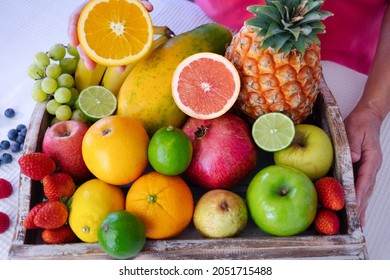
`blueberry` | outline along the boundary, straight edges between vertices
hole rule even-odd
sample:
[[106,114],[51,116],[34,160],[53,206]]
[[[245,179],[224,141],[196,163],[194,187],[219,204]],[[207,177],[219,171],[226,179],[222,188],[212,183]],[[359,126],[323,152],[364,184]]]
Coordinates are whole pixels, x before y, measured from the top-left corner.
[[24,137],[27,135],[27,128],[23,128],[23,130],[22,128],[19,134],[20,135]]
[[11,142],[10,146],[10,150],[15,153],[19,152],[21,149],[21,144],[17,142]]
[[8,132],[7,137],[8,135],[9,140],[15,141],[18,135],[18,133],[16,129],[10,129]]
[[16,128],[17,131],[20,132],[24,129],[27,129],[25,125],[23,124],[18,124]]
[[4,111],[4,115],[8,118],[11,118],[15,116],[15,112],[14,109],[10,108],[8,108]]
[[1,156],[0,161],[4,164],[6,164],[11,163],[13,159],[12,155],[8,153],[5,153]]
[[16,139],[16,143],[17,142],[20,144],[24,143],[25,137],[19,134]]
[[9,149],[10,147],[10,142],[8,140],[4,140],[2,141],[1,141],[0,145],[0,149],[5,150]]

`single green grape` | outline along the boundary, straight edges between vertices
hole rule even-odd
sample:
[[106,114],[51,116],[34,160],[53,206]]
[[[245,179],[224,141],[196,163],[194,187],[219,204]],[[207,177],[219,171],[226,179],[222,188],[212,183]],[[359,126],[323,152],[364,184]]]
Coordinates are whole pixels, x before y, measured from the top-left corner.
[[72,112],[71,120],[75,120],[80,121],[85,123],[89,122],[87,120],[81,112],[80,110],[76,109]]
[[42,79],[38,79],[40,80],[36,80],[34,84],[33,88],[37,88],[41,89],[41,87]]
[[51,94],[55,92],[58,87],[57,81],[55,79],[48,77],[44,77],[46,78],[42,79],[41,86],[42,90],[48,94]]
[[76,101],[78,97],[80,92],[75,88],[73,87],[69,89],[71,93],[71,98],[66,104],[72,107],[74,107]]
[[32,93],[32,97],[35,102],[39,103],[44,102],[47,98],[47,94],[40,88],[33,88]]
[[70,44],[67,45],[67,50],[68,54],[77,58],[79,58],[79,54],[77,48],[78,47],[75,47]]
[[65,57],[66,53],[66,49],[64,45],[58,43],[58,44],[53,45],[49,50],[49,57],[54,60],[57,61],[59,61]]
[[47,66],[45,71],[46,75],[46,76],[51,78],[56,79],[61,75],[62,71],[61,67],[58,64],[52,63],[51,64]]
[[52,99],[48,101],[46,105],[46,109],[49,114],[54,115],[55,115],[56,111],[59,106],[60,106],[62,105],[55,100],[56,99]]
[[68,88],[60,87],[54,92],[54,99],[59,103],[64,104],[70,101],[70,100],[72,96],[71,92]]
[[60,105],[57,109],[55,113],[55,117],[59,120],[62,121],[69,120],[71,118],[72,114],[72,108],[71,110],[70,106],[63,104],[65,105]]
[[44,69],[50,64],[50,59],[46,53],[44,52],[39,52],[34,55],[34,62],[37,66],[43,70]]
[[63,73],[57,78],[57,82],[59,87],[63,87],[70,88],[74,86],[75,82],[74,77],[70,74],[66,73]]
[[44,71],[40,68],[34,63],[27,67],[27,73],[29,77],[35,80],[41,79],[44,75]]
[[77,58],[73,57],[64,57],[64,58],[60,60],[60,64],[63,73],[74,74],[77,66],[78,60]]
[[51,125],[53,125],[61,121],[55,117],[53,117],[51,121]]

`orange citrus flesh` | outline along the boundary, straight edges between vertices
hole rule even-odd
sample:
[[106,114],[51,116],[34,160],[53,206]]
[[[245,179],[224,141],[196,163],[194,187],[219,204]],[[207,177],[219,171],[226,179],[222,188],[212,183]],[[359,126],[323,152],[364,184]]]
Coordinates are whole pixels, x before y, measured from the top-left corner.
[[229,110],[237,100],[240,88],[240,80],[239,75],[235,67],[227,59],[220,55],[213,53],[198,53],[187,58],[180,63],[176,69],[173,77],[172,86],[172,91],[174,99],[177,105],[183,112],[192,117],[200,119],[210,119],[215,118],[223,114]]
[[80,44],[87,55],[97,63],[108,66],[117,66],[126,65],[146,55],[152,44],[154,34],[152,22],[149,13],[141,3],[137,0],[92,0],[85,6],[80,15],[78,23],[78,33]]
[[194,208],[194,202],[191,190],[182,178],[178,176],[172,176],[164,175],[157,172],[153,171],[140,177],[133,183],[128,192],[126,198],[126,210],[138,216],[144,222],[146,229],[146,237],[152,239],[164,239],[174,237],[183,231],[191,222]]

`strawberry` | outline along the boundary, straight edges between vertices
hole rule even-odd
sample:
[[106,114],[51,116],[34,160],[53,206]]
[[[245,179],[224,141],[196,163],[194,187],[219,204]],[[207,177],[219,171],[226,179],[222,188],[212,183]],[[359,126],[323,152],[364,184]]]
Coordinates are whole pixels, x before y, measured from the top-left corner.
[[77,241],[78,239],[74,232],[72,230],[69,225],[67,225],[67,224],[55,229],[44,229],[42,232],[42,239],[45,243],[50,244],[55,244],[72,243]]
[[21,173],[22,173],[33,180],[38,180],[38,181],[42,180],[46,176],[52,174],[56,169],[56,165],[53,159],[49,156],[43,153],[39,152],[34,152],[36,153],[24,154],[18,161],[19,165],[21,169]]
[[75,184],[71,176],[63,172],[58,172],[44,177],[42,181],[44,193],[48,200],[67,200],[72,196],[75,191]]
[[315,184],[316,192],[317,190],[318,201],[320,205],[331,210],[337,211],[341,210],[344,206],[345,202],[345,194],[344,189],[341,183],[336,179],[332,177],[323,177],[316,181]]
[[1,178],[0,179],[0,199],[9,197],[11,195],[12,191],[12,186],[10,182],[5,179]]
[[33,221],[35,225],[41,228],[47,229],[51,229],[58,228],[62,226],[66,223],[68,216],[68,210],[66,206],[62,202],[58,201],[47,201],[36,214]]
[[10,225],[10,219],[8,215],[2,212],[0,212],[0,234],[1,234],[8,230],[8,229]]
[[47,203],[46,201],[44,202],[39,203],[32,208],[29,212],[26,217],[23,221],[23,226],[27,229],[35,229],[39,227],[34,223],[34,219],[39,210],[43,207],[43,205]]
[[314,222],[314,228],[317,233],[325,235],[334,235],[338,233],[340,229],[340,221],[335,211],[324,208],[320,208],[317,212]]

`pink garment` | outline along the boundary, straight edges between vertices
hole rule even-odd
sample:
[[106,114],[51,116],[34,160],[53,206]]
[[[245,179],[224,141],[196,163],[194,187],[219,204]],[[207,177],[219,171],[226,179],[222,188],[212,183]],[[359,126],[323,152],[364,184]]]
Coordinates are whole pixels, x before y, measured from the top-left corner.
[[[326,33],[319,35],[322,46],[322,59],[333,61],[365,74],[368,74],[375,52],[384,13],[388,4],[388,0],[326,0],[322,9],[332,12],[334,16],[330,17],[324,21],[326,28]],[[246,20],[255,16],[246,10],[247,6],[264,4],[264,0],[194,0],[205,12],[209,17],[216,21],[235,30],[239,30]]]

